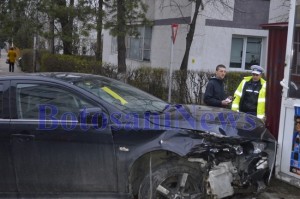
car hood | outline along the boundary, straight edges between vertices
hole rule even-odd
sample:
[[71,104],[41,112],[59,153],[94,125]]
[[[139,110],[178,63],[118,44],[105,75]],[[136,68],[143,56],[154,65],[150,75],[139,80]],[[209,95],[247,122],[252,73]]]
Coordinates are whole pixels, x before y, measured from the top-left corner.
[[180,129],[195,130],[204,133],[212,134],[216,136],[223,137],[228,137],[243,138],[257,140],[257,139],[275,142],[275,138],[274,137],[265,126],[264,122],[256,117],[252,115],[244,113],[239,112],[235,112],[228,109],[196,105],[173,105],[166,108],[163,113],[151,113],[145,114],[145,119],[151,123],[153,128],[162,129]]

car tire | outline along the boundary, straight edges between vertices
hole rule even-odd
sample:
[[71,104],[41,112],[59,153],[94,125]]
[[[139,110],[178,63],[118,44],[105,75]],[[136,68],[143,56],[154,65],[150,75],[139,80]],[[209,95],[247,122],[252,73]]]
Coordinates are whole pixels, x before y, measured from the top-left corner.
[[168,162],[163,164],[158,167],[153,169],[152,174],[152,191],[151,188],[150,175],[145,176],[140,186],[139,191],[139,199],[166,199],[189,198],[204,198],[203,187],[203,178],[200,169],[194,168],[188,164],[179,163],[177,162]]

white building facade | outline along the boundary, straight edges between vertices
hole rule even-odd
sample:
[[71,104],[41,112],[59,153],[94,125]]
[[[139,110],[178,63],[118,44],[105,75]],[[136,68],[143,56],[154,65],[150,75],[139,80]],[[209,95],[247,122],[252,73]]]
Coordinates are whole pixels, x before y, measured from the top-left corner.
[[[228,0],[226,5],[221,5],[218,1],[204,0],[204,10],[200,10],[196,24],[196,28],[189,56],[188,69],[195,70],[214,71],[217,64],[223,64],[227,67],[229,71],[242,71],[249,70],[251,65],[258,64],[267,69],[267,56],[268,30],[262,29],[261,24],[281,22],[287,21],[288,11],[288,6],[284,5],[285,0]],[[172,65],[174,69],[179,69],[181,64],[186,47],[186,38],[193,14],[195,5],[188,2],[190,1],[177,0],[177,4],[175,0],[144,0],[149,6],[147,17],[154,22],[152,27],[140,27],[141,34],[138,38],[128,37],[126,42],[127,48],[127,67],[149,66],[154,67],[169,67],[171,59],[171,36],[172,32],[171,28],[171,24],[179,24],[177,35],[173,50],[173,60]],[[116,39],[111,36],[108,31],[104,31],[103,38],[103,61],[107,63],[117,64]]]

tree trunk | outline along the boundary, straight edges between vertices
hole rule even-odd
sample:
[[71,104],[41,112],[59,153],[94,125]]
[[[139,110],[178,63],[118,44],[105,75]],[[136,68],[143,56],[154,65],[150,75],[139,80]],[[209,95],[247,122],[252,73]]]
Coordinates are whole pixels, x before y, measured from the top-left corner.
[[54,38],[55,40],[54,36],[55,32],[54,31],[54,25],[55,27],[53,16],[50,16],[49,18],[50,24],[50,28],[49,26],[50,32],[50,37],[49,41],[50,51],[53,55],[55,52],[55,48],[54,50],[55,46]]
[[124,17],[126,12],[125,4],[125,0],[118,0],[117,5],[117,30],[118,34],[117,38],[118,52],[118,73],[125,73],[126,71],[126,53],[125,36],[124,29],[125,31],[126,22]]
[[62,28],[63,51],[63,54],[70,55],[72,54],[72,25],[71,27],[70,22],[66,22],[66,23],[61,22]]
[[203,10],[203,4],[202,0],[196,0],[195,3],[196,3],[195,8],[195,9],[191,24],[190,23],[190,28],[186,38],[186,48],[185,52],[180,68],[180,70],[187,70],[189,54],[193,39],[195,30],[196,22],[198,15],[200,6],[201,6]]
[[[70,12],[66,12],[65,14],[60,16],[59,18],[60,24],[61,22],[62,32],[63,51],[63,54],[71,55],[72,53],[73,47],[72,43],[73,37],[73,25],[74,17],[72,13]],[[59,5],[66,7],[67,5],[66,1],[58,1]],[[74,6],[74,0],[70,0],[69,8],[73,8]]]
[[101,61],[102,63],[102,48],[103,50],[102,45],[103,45],[102,42],[102,24],[103,12],[102,8],[103,4],[103,0],[99,0],[98,3],[99,3],[98,7],[97,20],[97,36],[96,53],[95,52],[96,59],[97,61]]
[[[190,23],[190,28],[186,38],[186,48],[185,52],[180,68],[181,71],[180,76],[180,85],[179,90],[180,96],[187,96],[187,87],[186,82],[188,77],[187,70],[189,54],[192,43],[195,30],[196,22],[198,16],[200,5],[203,9],[203,5],[202,0],[196,0],[195,2],[195,4],[196,2],[195,9],[191,24]],[[181,99],[180,97],[179,103],[186,103],[187,101],[187,99],[182,97]]]

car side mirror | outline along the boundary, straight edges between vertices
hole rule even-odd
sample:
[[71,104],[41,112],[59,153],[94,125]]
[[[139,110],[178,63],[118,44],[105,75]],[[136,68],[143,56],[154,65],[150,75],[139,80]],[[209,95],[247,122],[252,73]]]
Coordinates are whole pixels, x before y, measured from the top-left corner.
[[78,121],[82,124],[87,124],[92,125],[97,128],[102,126],[103,124],[103,119],[104,121],[105,117],[103,117],[104,113],[102,109],[98,107],[93,107],[91,108],[86,108],[80,109],[79,118],[78,116]]

